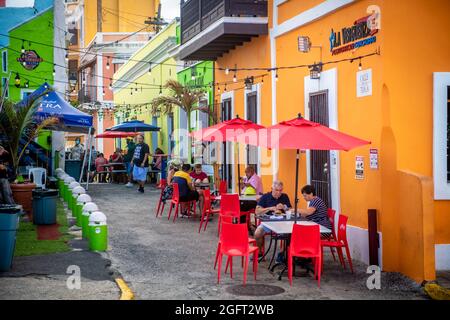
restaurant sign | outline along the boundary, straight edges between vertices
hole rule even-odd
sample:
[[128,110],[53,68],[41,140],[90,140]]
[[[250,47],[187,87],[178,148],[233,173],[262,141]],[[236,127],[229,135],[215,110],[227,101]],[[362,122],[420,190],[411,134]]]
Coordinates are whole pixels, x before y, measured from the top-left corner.
[[330,50],[334,56],[335,55],[375,43],[377,40],[376,35],[379,30],[379,22],[380,16],[379,12],[374,12],[371,14],[359,19],[354,22],[353,26],[343,28],[339,31],[331,30],[331,34],[329,38],[330,44]]
[[44,60],[39,56],[35,50],[27,50],[21,54],[19,58],[17,58],[17,61],[21,63],[23,67],[27,70],[32,70],[39,66],[40,63]]

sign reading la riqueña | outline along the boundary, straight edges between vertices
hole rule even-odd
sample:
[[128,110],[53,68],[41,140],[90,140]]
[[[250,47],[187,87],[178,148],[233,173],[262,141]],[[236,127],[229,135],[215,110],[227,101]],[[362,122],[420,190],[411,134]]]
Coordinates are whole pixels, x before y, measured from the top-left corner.
[[353,26],[349,27],[345,27],[338,31],[331,30],[330,41],[330,50],[334,56],[335,55],[368,45],[375,43],[377,39],[375,35],[379,30],[379,13],[374,13],[355,21]]

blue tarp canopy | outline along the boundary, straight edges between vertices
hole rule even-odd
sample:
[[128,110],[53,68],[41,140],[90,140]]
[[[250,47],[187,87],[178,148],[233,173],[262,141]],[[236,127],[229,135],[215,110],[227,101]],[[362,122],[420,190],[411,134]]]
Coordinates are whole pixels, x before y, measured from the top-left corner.
[[[47,129],[58,131],[88,133],[90,127],[93,134],[93,117],[90,115],[82,112],[69,103],[56,91],[50,91],[47,96],[45,95],[39,98],[38,105],[34,118],[38,122],[51,117],[55,117],[59,119],[59,123]],[[50,84],[45,83],[27,97],[18,103],[18,107],[26,105],[29,100],[36,98],[46,92],[47,88],[52,90]]]

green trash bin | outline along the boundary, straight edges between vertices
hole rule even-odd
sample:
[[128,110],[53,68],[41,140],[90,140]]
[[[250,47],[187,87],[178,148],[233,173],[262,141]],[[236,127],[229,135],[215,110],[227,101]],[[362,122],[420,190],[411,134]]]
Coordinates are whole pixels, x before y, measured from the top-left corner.
[[72,216],[74,216],[73,203],[73,190],[76,186],[77,187],[81,185],[77,182],[75,181],[69,184],[68,191],[67,195],[68,209],[72,211]]
[[98,211],[98,208],[96,204],[92,202],[88,202],[83,206],[82,211],[81,222],[82,220],[82,238],[87,239],[89,238],[89,221],[90,215],[94,212]]
[[63,194],[63,198],[66,203],[68,203],[68,190],[70,183],[74,182],[76,180],[72,177],[68,176],[64,179]]
[[35,189],[32,191],[33,199],[33,223],[37,225],[47,225],[56,224],[57,220],[56,207],[57,206],[58,190],[54,189]]
[[76,219],[76,225],[80,227],[81,227],[81,218],[78,212],[77,201],[78,196],[82,194],[85,194],[85,190],[83,187],[79,186],[76,187],[72,189],[72,214]]
[[89,218],[89,249],[92,251],[107,251],[107,246],[108,239],[107,228],[106,217],[101,211],[96,211],[91,214]]
[[11,269],[12,265],[15,248],[16,240],[16,236],[19,223],[19,218],[22,213],[22,206],[18,205],[9,205],[1,204],[0,207],[0,271],[7,271]]

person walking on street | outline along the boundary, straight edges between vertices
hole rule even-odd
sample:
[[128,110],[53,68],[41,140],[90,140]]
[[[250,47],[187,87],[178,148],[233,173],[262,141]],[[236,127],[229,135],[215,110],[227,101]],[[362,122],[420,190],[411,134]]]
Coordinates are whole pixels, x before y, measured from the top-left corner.
[[150,151],[149,147],[144,141],[144,135],[140,134],[136,136],[137,141],[137,145],[136,145],[133,157],[133,175],[134,179],[138,182],[139,186],[138,191],[144,194],[144,187],[147,176],[147,172],[149,164],[148,159]]
[[133,185],[132,183],[133,179],[132,175],[133,169],[133,157],[136,146],[136,145],[133,140],[134,139],[127,139],[127,152],[124,157],[124,162],[126,167],[128,178],[128,182],[125,187],[132,187]]

